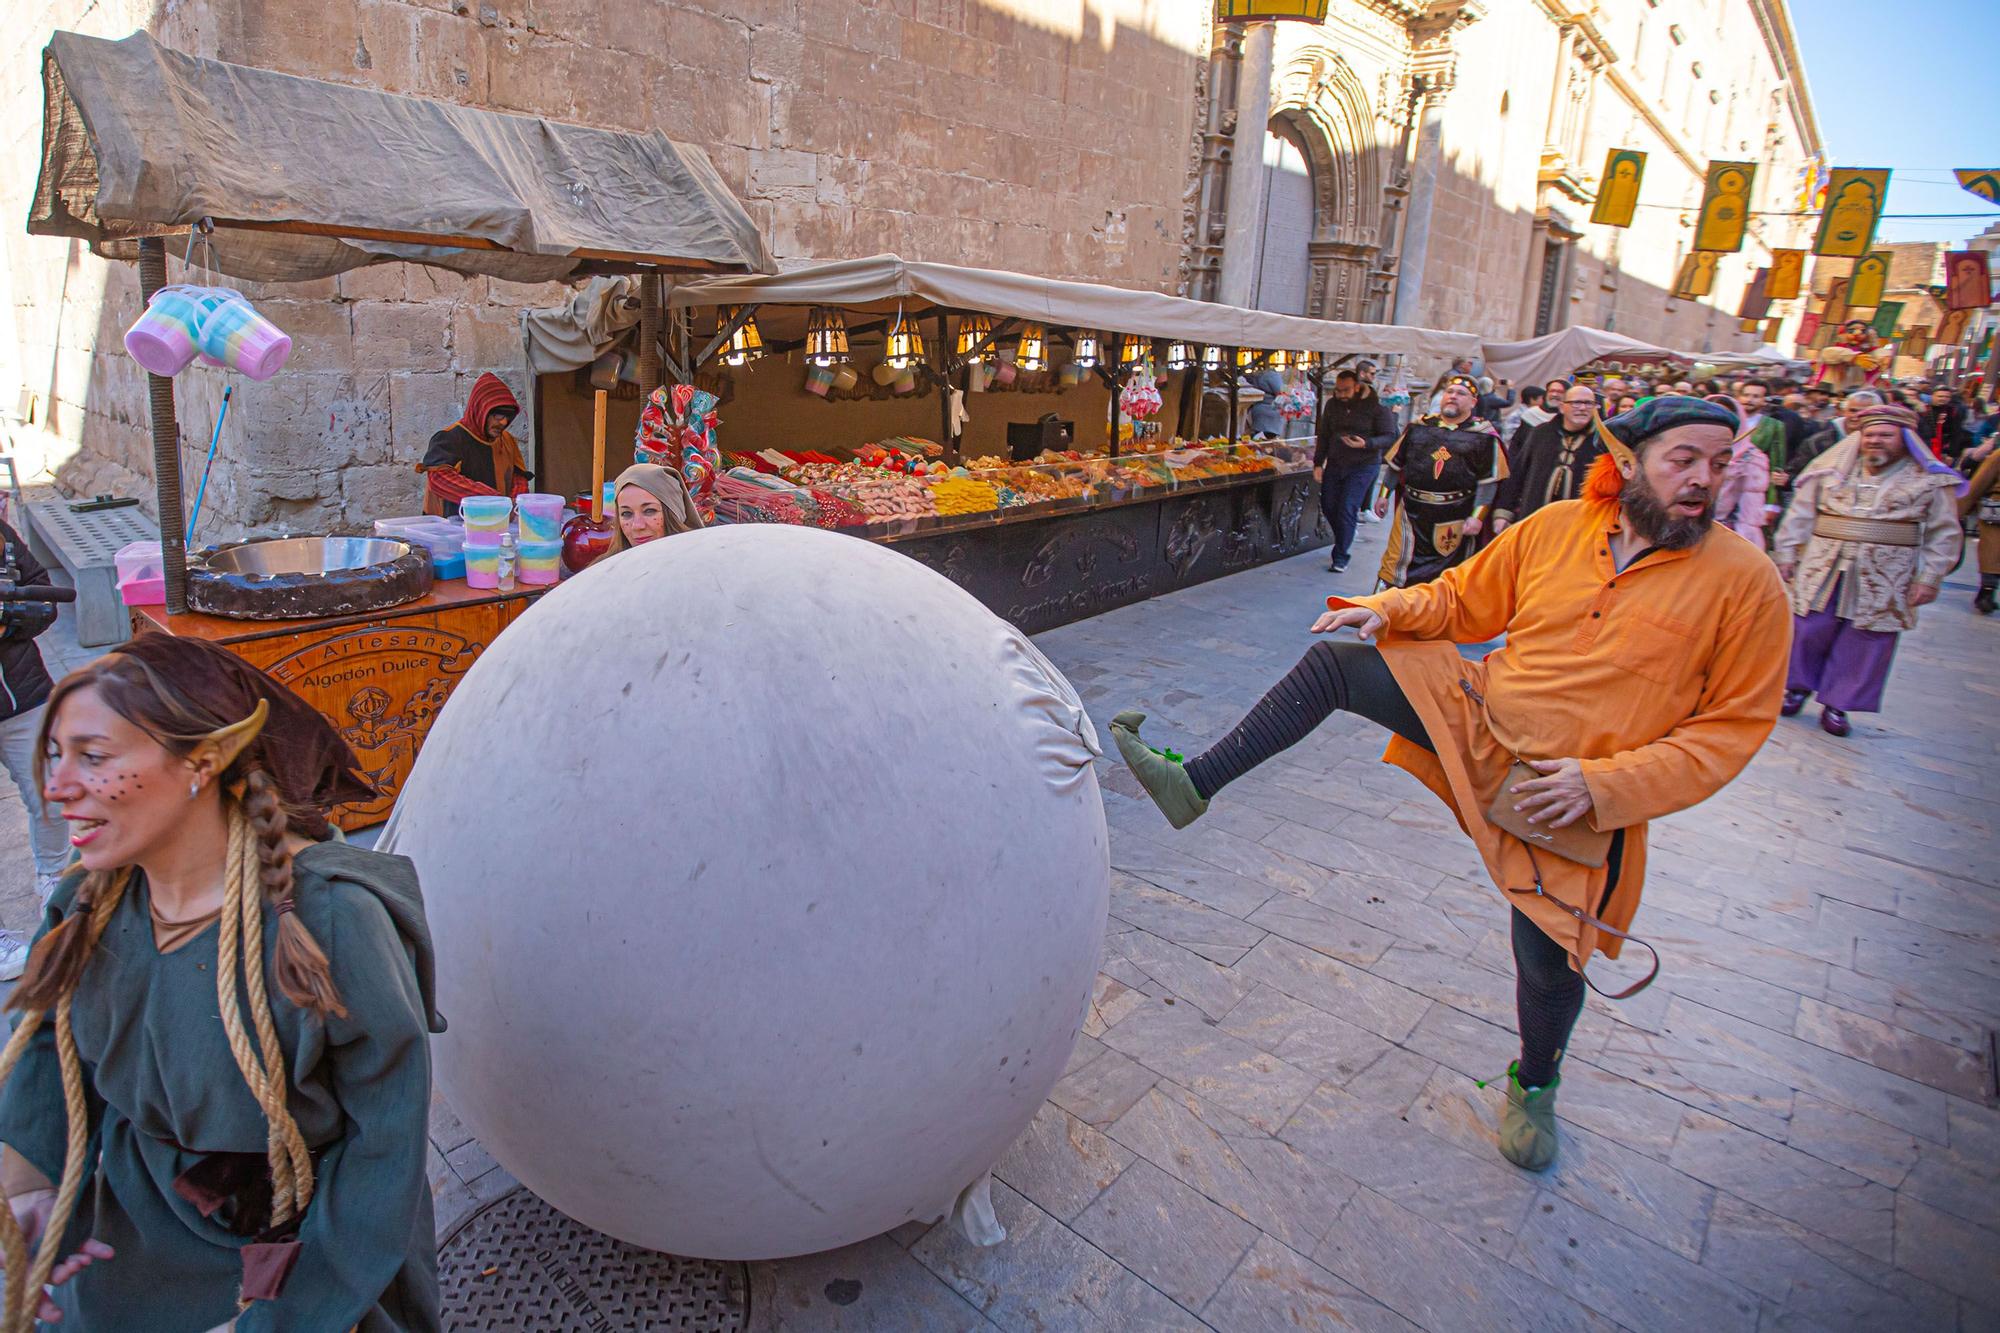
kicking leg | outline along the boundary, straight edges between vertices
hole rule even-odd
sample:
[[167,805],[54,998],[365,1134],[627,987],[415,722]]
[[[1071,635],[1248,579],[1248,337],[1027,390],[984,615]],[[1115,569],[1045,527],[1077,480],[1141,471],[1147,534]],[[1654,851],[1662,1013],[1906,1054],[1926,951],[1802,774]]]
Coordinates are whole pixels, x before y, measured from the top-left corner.
[[1184,762],[1177,756],[1147,747],[1138,737],[1143,714],[1121,712],[1110,725],[1123,757],[1174,827],[1183,827],[1204,812],[1211,797],[1229,782],[1300,741],[1335,710],[1351,711],[1377,722],[1413,743],[1433,748],[1420,718],[1403,694],[1377,648],[1356,642],[1323,640],[1314,644],[1290,673],[1259,702],[1229,734],[1203,754]]

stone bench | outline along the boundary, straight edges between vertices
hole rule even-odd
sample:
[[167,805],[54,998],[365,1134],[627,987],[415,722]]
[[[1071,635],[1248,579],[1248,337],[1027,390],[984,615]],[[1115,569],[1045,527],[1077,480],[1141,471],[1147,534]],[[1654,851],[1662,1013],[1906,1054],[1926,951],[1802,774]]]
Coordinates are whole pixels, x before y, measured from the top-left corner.
[[117,587],[115,553],[133,541],[159,541],[159,530],[137,506],[77,513],[64,500],[45,500],[22,505],[27,522],[21,530],[35,555],[49,568],[52,577],[77,589],[75,606],[77,642],[85,647],[106,647],[122,642],[130,635],[129,617]]

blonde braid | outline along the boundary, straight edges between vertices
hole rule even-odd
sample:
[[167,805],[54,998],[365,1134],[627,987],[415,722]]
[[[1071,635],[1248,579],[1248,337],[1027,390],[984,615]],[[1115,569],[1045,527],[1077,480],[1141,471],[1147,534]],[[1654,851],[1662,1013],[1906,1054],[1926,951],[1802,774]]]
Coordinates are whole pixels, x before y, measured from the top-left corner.
[[[244,1079],[263,1110],[268,1123],[267,1156],[273,1187],[271,1226],[283,1225],[302,1212],[312,1190],[310,1154],[287,1105],[289,1082],[263,982],[263,899],[256,871],[251,868],[250,847],[254,834],[239,802],[229,806],[229,836],[224,903],[219,922],[217,981],[219,1009],[230,1048]],[[261,1061],[244,1026],[237,988],[240,973],[248,991],[263,1057]]]
[[[66,1141],[63,1173],[37,1251],[30,1264],[26,1238],[10,1206],[0,1206],[0,1251],[5,1260],[4,1304],[0,1304],[0,1333],[34,1333],[40,1297],[54,1267],[79,1196],[85,1172],[89,1131],[82,1065],[72,1026],[72,998],[80,969],[54,1006],[56,1043],[66,1119]],[[100,894],[86,894],[85,950],[94,949],[129,883],[129,869],[103,882]],[[11,1075],[48,1013],[46,1008],[26,1012],[0,1054],[0,1086]]]

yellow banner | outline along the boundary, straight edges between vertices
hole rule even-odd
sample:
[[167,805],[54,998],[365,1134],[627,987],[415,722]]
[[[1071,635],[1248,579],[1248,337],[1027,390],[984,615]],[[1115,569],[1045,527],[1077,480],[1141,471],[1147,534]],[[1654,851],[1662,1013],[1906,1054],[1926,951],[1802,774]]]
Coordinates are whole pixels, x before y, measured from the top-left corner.
[[1868,252],[1886,197],[1891,171],[1885,168],[1839,168],[1832,171],[1827,191],[1827,200],[1813,248],[1814,254],[1836,257],[1860,258]]
[[1215,13],[1217,23],[1236,23],[1271,20],[1299,20],[1324,23],[1329,7],[1328,0],[1217,0]]
[[1767,293],[1773,300],[1798,298],[1802,290],[1806,251],[1801,249],[1779,249],[1773,251]]
[[1765,321],[1762,335],[1762,341],[1772,344],[1776,344],[1781,336],[1782,317],[1770,317]]
[[1717,253],[1705,251],[1694,251],[1684,259],[1676,280],[1674,296],[1683,299],[1707,296],[1713,291],[1717,264],[1720,258]]
[[1608,153],[1596,200],[1590,219],[1591,223],[1624,228],[1632,225],[1647,155],[1643,152],[1627,149],[1610,149]]
[[2000,203],[2000,168],[1975,169],[1955,169],[1954,174],[1959,185],[1968,192],[1990,203]]
[[1854,307],[1880,306],[1885,295],[1891,255],[1883,251],[1871,251],[1856,261],[1850,280],[1847,302]]
[[1712,162],[1709,168],[1694,241],[1697,251],[1733,252],[1741,249],[1746,231],[1757,164],[1750,162]]
[[1955,346],[1963,340],[1972,312],[1966,309],[1946,310],[1937,328],[1933,341],[1940,345]]

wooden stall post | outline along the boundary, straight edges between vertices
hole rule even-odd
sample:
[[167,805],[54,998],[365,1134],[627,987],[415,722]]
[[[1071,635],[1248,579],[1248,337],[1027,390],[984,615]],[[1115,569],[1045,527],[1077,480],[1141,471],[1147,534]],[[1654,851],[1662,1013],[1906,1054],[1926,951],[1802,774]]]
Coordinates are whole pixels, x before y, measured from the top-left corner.
[[[148,373],[149,422],[153,449],[157,515],[162,546],[165,604],[171,614],[186,614],[187,570],[180,451],[173,378]],[[166,284],[166,256],[163,238],[145,237],[139,240],[139,275],[143,305]]]
[[600,388],[595,391],[592,455],[591,521],[600,524],[604,517],[603,494],[605,479],[605,444],[608,410],[608,392]]
[[1229,377],[1228,394],[1228,443],[1233,446],[1237,443],[1239,436],[1239,425],[1238,418],[1241,376],[1239,368],[1235,366],[1236,350],[1231,348],[1229,354],[1230,364],[1225,370]]
[[938,313],[933,320],[932,365],[939,402],[940,424],[940,443],[944,445],[946,461],[955,467],[962,461],[961,438],[954,428],[949,396],[951,355],[947,348],[947,325],[944,313]]
[[660,385],[662,362],[660,346],[663,301],[660,276],[648,273],[639,276],[640,292],[640,351],[638,369],[640,395],[643,404]]

